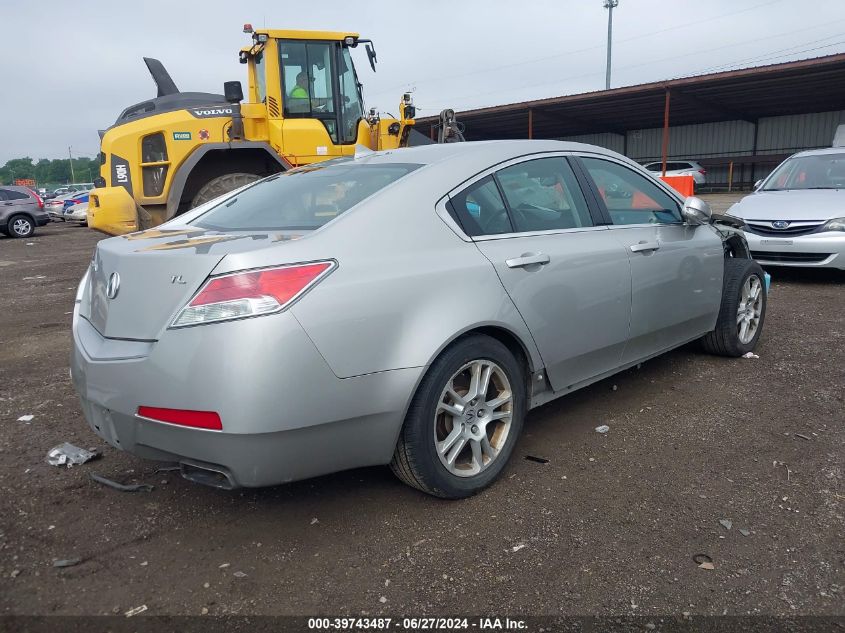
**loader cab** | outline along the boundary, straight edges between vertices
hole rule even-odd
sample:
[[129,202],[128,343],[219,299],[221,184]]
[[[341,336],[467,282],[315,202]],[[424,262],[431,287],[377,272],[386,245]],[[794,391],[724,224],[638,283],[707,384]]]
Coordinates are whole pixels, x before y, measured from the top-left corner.
[[[322,157],[349,154],[357,143],[365,142],[369,146],[369,128],[361,129],[364,118],[363,97],[350,50],[358,46],[358,36],[344,33],[311,33],[309,38],[298,37],[302,32],[257,31],[253,37],[257,44],[248,51],[247,60],[250,65],[250,101],[265,104],[271,138],[277,129],[283,136],[280,145],[303,157],[311,153]],[[292,139],[301,139],[304,132],[313,148],[301,147],[297,150],[291,144]],[[373,65],[375,57],[371,45],[367,44],[367,53]]]

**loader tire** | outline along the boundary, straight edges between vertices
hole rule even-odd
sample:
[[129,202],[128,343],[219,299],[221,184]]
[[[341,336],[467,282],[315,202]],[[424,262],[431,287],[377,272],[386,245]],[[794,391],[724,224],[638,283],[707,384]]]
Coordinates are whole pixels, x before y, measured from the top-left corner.
[[191,203],[191,209],[207,202],[260,179],[262,177],[256,174],[236,172],[222,175],[212,179],[202,186],[194,197]]

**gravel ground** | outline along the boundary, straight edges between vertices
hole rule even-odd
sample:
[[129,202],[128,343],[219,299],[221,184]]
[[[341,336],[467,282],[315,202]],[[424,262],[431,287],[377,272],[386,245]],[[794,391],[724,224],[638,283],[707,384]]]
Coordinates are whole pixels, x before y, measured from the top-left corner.
[[[820,271],[774,271],[768,317],[756,360],[709,357],[690,345],[531,412],[513,459],[499,482],[478,497],[460,502],[437,501],[399,484],[386,468],[369,468],[267,489],[227,492],[201,487],[102,444],[84,422],[68,376],[70,314],[75,287],[100,236],[83,228],[52,224],[29,241],[0,238],[0,550],[0,614],[115,614],[146,604],[148,614],[371,614],[441,615],[458,613],[543,614],[707,614],[844,615],[845,606],[845,521],[843,517],[845,445],[845,275]],[[103,450],[102,459],[67,470],[45,464],[46,451],[64,441]],[[153,492],[122,493],[91,482],[88,473],[155,486]],[[710,556],[714,569],[701,569],[692,560],[697,553]],[[76,566],[55,568],[53,560],[81,558]],[[610,425],[606,436],[593,431],[600,424]]]

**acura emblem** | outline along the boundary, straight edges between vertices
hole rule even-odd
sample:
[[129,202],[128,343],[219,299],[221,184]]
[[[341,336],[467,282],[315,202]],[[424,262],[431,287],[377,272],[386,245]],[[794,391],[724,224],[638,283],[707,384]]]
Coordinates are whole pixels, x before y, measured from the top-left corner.
[[107,297],[110,299],[114,299],[117,295],[119,291],[120,283],[120,278],[119,273],[115,272],[111,274],[109,279],[106,291]]
[[779,220],[777,221],[773,221],[772,223],[772,227],[776,229],[785,229],[790,225],[790,221]]

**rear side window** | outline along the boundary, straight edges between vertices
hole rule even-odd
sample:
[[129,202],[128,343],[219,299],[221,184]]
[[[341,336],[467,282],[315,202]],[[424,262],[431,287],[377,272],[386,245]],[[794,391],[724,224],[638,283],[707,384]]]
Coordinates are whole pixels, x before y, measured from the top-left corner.
[[31,198],[28,194],[22,192],[11,190],[4,190],[7,200],[23,200]]
[[451,198],[451,209],[467,235],[473,236],[512,233],[513,229],[506,207],[496,183],[491,176],[487,176]]
[[324,163],[301,168],[272,176],[225,200],[195,220],[192,224],[207,229],[225,231],[252,230],[312,230],[317,229],[377,192],[421,166],[417,164],[397,163],[374,165],[353,164],[351,160],[335,163]]

